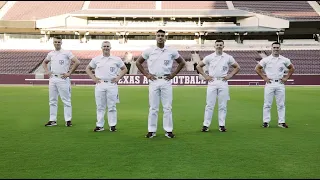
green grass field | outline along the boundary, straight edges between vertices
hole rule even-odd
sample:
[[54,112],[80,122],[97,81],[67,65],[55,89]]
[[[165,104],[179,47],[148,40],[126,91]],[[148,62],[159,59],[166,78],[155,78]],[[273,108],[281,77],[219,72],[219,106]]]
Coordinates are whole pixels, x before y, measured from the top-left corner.
[[117,105],[118,113],[118,132],[92,132],[95,126],[96,114],[94,95],[94,87],[83,87],[77,86],[72,88],[73,120],[73,127],[64,127],[63,104],[59,99],[58,126],[54,127],[43,127],[49,117],[48,86],[20,86],[12,87],[0,86],[0,136],[1,140],[0,157],[0,178],[320,178],[320,130],[319,111],[320,87],[286,87],[286,118],[289,129],[277,128],[277,114],[274,100],[272,111],[272,117],[270,128],[262,128],[263,87],[230,87],[231,100],[229,101],[226,125],[228,132],[222,133],[218,131],[217,104],[210,131],[206,133],[200,132],[202,126],[205,102],[206,87],[174,87],[173,114],[175,139],[166,139],[162,125],[162,108],[159,114],[157,137],[151,139],[143,138],[147,131],[148,99],[148,87],[119,87],[121,103]]

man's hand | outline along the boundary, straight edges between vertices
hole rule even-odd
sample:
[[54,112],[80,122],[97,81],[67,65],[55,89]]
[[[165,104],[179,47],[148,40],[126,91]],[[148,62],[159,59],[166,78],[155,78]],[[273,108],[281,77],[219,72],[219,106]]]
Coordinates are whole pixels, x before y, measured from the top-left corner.
[[145,76],[148,78],[146,79],[149,79],[153,81],[154,80],[155,80],[157,79],[153,76],[155,75],[149,74]]
[[231,77],[232,76],[228,75],[224,77],[222,81],[226,81],[230,79]]
[[60,78],[65,79],[68,77],[70,77],[71,74],[69,73],[64,73],[62,77]]
[[119,76],[117,76],[117,77],[112,79],[111,82],[114,83],[118,83],[119,79],[120,81]]
[[166,80],[168,81],[174,78],[175,76],[172,74],[168,74],[170,75],[164,75],[166,76],[165,79]]
[[213,77],[212,77],[208,75],[207,75],[204,77],[206,81],[211,82],[213,81]]
[[282,84],[286,84],[284,83],[289,79],[284,77],[280,79]]
[[44,73],[49,76],[49,79],[51,77],[52,73],[53,72],[48,71]]
[[101,79],[95,77],[93,80],[96,84],[98,84],[102,82],[100,81]]
[[264,79],[265,82],[270,83],[271,83],[270,79],[266,77]]

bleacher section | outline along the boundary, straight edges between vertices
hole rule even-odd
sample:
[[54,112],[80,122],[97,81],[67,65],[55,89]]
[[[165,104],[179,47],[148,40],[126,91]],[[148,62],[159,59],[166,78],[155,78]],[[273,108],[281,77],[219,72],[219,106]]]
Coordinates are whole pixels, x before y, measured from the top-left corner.
[[[295,68],[295,74],[320,74],[320,58],[319,60],[320,55],[320,51],[318,50],[312,50],[298,51],[286,50],[282,50],[281,52],[281,56],[282,55],[292,60],[290,61],[294,64]],[[271,51],[266,51],[266,54],[269,55],[271,54]]]
[[5,5],[7,1],[0,1],[0,9]]
[[162,9],[228,9],[228,7],[225,1],[187,1],[162,1]]
[[156,5],[156,1],[91,1],[89,7],[89,9],[155,9]]
[[0,50],[0,74],[27,74],[32,73],[32,72],[44,59],[49,51],[43,50],[44,51],[39,50],[35,51],[25,50]]
[[238,9],[245,9],[253,11],[260,11],[273,14],[274,15],[283,17],[288,19],[289,20],[320,20],[320,17],[310,5],[307,1],[294,1],[294,3],[291,1],[232,1],[235,8]]
[[76,11],[81,9],[83,5],[84,1],[16,1],[16,2],[3,17],[2,20],[35,20],[64,14]]
[[[39,66],[46,56],[49,51],[47,50],[33,50],[35,51],[27,50],[0,50],[0,74],[27,74],[32,73]],[[295,66],[295,74],[320,74],[320,59],[319,61],[320,54],[320,50],[282,50],[281,54],[291,60]],[[256,60],[262,58],[257,51],[253,50],[241,51],[224,51],[233,56],[238,63],[241,67],[239,74],[255,74],[254,68],[257,64]],[[81,63],[77,70],[78,73],[85,73],[85,68],[89,63],[92,58],[96,56],[101,54],[100,50],[94,51],[71,51],[77,56]],[[180,55],[186,60],[190,60],[191,56],[191,51],[179,51]],[[112,51],[112,54],[119,57],[124,58],[125,52],[127,51]],[[199,51],[200,58],[202,59],[206,56],[214,52],[211,51]],[[181,72],[181,74],[196,74],[196,71],[187,71],[186,67],[184,67]],[[141,55],[141,51],[131,51],[133,55],[135,60]],[[175,69],[178,65],[175,61],[172,68]],[[146,61],[142,64],[146,69],[147,67]],[[270,55],[271,51],[266,51],[266,55]],[[137,74],[141,74],[139,70]]]

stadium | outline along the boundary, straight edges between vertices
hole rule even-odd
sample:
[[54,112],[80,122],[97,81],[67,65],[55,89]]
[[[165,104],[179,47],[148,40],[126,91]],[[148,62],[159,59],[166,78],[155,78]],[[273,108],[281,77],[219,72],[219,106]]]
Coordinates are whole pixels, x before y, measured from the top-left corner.
[[[1,151],[0,178],[155,178],[160,179],[185,178],[319,178],[319,129],[320,61],[320,1],[65,1],[0,1],[0,77]],[[160,29],[166,31],[166,45],[176,49],[186,61],[186,65],[176,77],[170,81],[174,84],[172,108],[175,138],[169,140],[163,135],[162,122],[162,107],[160,105],[157,137],[151,139],[143,138],[147,131],[148,115],[148,79],[137,69],[136,61],[144,50],[156,44],[155,33]],[[91,59],[101,54],[101,43],[106,40],[112,44],[111,54],[122,58],[129,72],[118,82],[120,101],[117,105],[118,115],[118,132],[92,132],[96,119],[96,109],[94,91],[94,83],[85,70]],[[227,133],[218,132],[218,111],[215,107],[210,133],[201,132],[205,106],[207,82],[201,78],[195,67],[203,58],[214,52],[215,39],[223,39],[225,46],[224,51],[234,57],[242,69],[228,83],[230,87],[230,98],[226,120]],[[42,64],[48,53],[54,49],[53,40],[57,35],[63,39],[62,48],[71,51],[81,62],[76,71],[71,75],[73,127],[68,128],[63,125],[63,103],[59,99],[58,108],[58,127],[43,127],[49,118],[48,89],[49,76],[45,74]],[[286,83],[286,120],[291,128],[283,129],[277,127],[277,108],[274,102],[272,106],[270,128],[261,128],[262,120],[263,97],[265,82],[254,70],[261,59],[270,55],[272,42],[279,42],[281,46],[281,55],[290,59],[295,68],[295,72]],[[175,61],[172,70],[179,65]],[[148,70],[146,61],[142,66]]]

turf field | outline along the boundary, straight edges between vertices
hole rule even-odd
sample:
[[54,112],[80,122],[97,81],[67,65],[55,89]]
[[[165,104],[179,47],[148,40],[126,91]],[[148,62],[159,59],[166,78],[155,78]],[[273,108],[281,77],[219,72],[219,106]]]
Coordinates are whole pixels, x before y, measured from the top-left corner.
[[158,136],[152,139],[143,138],[147,131],[148,99],[148,87],[119,87],[121,103],[117,105],[118,113],[118,132],[113,133],[108,131],[98,132],[92,131],[95,126],[96,117],[94,95],[94,87],[83,87],[77,86],[72,88],[73,120],[73,127],[64,127],[63,104],[59,99],[58,126],[54,127],[43,127],[49,117],[48,94],[48,86],[20,86],[12,87],[0,86],[0,137],[1,141],[0,150],[0,178],[174,178],[320,178],[320,140],[320,123],[319,114],[320,87],[286,87],[286,117],[289,129],[278,128],[275,101],[272,110],[272,117],[270,128],[262,128],[263,87],[230,87],[230,93],[231,99],[228,104],[228,111],[226,125],[228,132],[222,133],[218,131],[217,104],[210,131],[206,133],[200,132],[202,126],[205,102],[206,87],[174,87],[173,114],[175,139],[166,139],[162,126],[162,108],[159,114]]

